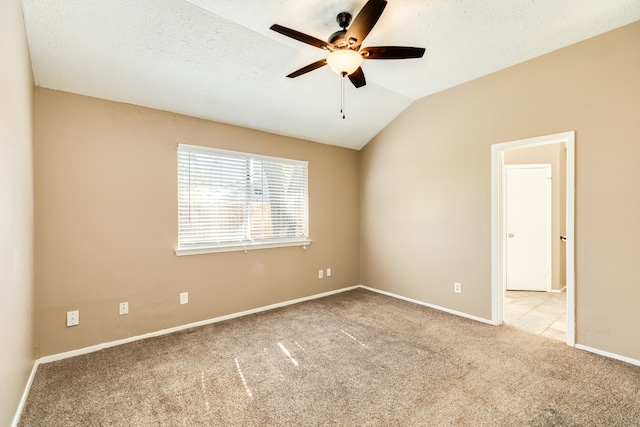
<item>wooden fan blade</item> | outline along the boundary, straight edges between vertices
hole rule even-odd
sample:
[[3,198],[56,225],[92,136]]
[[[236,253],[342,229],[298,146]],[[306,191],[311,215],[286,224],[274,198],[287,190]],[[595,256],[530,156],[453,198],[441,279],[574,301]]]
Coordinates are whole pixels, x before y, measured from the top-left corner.
[[359,88],[366,85],[366,81],[365,76],[361,67],[358,67],[358,69],[348,76],[348,77],[353,84],[356,88]]
[[369,47],[363,48],[360,52],[364,59],[400,59],[421,58],[425,52],[425,48],[410,47],[402,46],[380,46],[378,47]]
[[327,48],[330,43],[324,41],[300,32],[277,24],[275,24],[270,27],[270,29],[286,36],[307,44],[323,49],[327,49]]
[[326,58],[324,58],[320,60],[306,66],[298,70],[293,72],[285,77],[294,78],[307,73],[323,66],[327,64]]
[[358,48],[377,22],[385,8],[387,4],[387,0],[369,0],[354,19],[348,30],[344,38],[350,46]]

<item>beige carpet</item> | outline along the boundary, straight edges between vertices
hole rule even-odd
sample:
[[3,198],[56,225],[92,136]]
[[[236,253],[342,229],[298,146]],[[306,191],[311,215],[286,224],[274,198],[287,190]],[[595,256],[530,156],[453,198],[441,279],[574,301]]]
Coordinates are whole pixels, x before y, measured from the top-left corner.
[[507,326],[494,327],[360,289],[313,301],[125,345],[40,366],[21,418],[20,426],[628,426],[640,425],[640,367],[569,348],[564,343],[529,334]]

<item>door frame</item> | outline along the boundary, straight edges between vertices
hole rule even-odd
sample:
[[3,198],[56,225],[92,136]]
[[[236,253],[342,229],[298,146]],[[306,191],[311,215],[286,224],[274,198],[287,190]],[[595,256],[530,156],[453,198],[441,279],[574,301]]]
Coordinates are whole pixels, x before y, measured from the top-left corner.
[[[506,171],[509,169],[545,169],[547,181],[546,193],[545,230],[545,244],[546,254],[545,259],[546,263],[545,286],[545,291],[548,292],[552,290],[552,243],[551,239],[552,233],[552,192],[550,182],[552,178],[552,168],[550,163],[545,164],[510,164],[502,166],[502,177],[506,177]],[[500,226],[504,231],[501,236],[502,240],[502,244],[505,249],[502,254],[502,264],[504,267],[504,273],[503,290],[507,290],[507,260],[506,251],[507,243],[507,197],[500,197],[501,205],[500,218],[502,222]],[[506,195],[507,183],[507,179],[502,179],[500,193],[502,195]]]
[[500,326],[503,322],[503,291],[505,284],[505,267],[504,262],[505,246],[503,236],[505,232],[504,228],[503,213],[501,209],[504,197],[501,191],[503,187],[504,151],[516,148],[531,147],[559,143],[563,143],[567,150],[566,157],[566,281],[567,345],[575,347],[575,241],[574,236],[575,214],[575,131],[549,135],[495,144],[491,145],[491,218],[492,298],[492,323]]

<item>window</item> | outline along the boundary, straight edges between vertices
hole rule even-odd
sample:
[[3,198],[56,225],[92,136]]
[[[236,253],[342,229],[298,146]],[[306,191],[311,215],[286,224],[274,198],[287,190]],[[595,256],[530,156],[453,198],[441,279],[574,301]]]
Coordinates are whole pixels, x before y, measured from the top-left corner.
[[175,254],[181,255],[309,244],[308,231],[308,162],[180,144],[178,148],[178,247]]

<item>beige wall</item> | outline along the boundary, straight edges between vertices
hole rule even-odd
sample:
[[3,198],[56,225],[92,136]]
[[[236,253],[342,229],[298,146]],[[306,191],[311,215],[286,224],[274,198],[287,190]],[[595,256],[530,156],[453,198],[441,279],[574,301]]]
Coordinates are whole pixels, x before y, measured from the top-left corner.
[[551,231],[551,257],[552,261],[551,284],[552,290],[561,290],[566,284],[566,245],[559,237],[566,234],[566,149],[562,143],[530,147],[526,147],[504,151],[504,161],[505,165],[526,164],[550,164],[552,169],[551,220],[552,218]]
[[[44,356],[177,326],[359,284],[358,257],[359,250],[358,151],[318,144],[139,107],[38,88],[35,95],[36,229],[36,268],[39,353]],[[313,242],[306,250],[296,247],[176,257],[173,251],[177,242],[177,146],[179,142],[309,161],[310,235]],[[80,309],[80,326],[65,327],[65,312]],[[118,316],[118,303],[128,301],[130,314]],[[332,277],[318,280],[318,269],[332,268]],[[189,291],[189,305],[179,305],[179,292]]]
[[0,83],[0,425],[7,426],[11,424],[35,360],[35,329],[33,303],[34,296],[33,271],[33,177],[32,142],[33,82],[20,0],[6,0],[0,2]]
[[[491,241],[490,148],[492,144],[576,130],[576,339],[579,344],[640,360],[640,281],[640,190],[640,119],[640,21],[631,25],[417,101],[377,136],[361,153],[361,280],[363,284],[488,319],[491,315]],[[462,294],[453,293],[453,281],[462,282]]]

